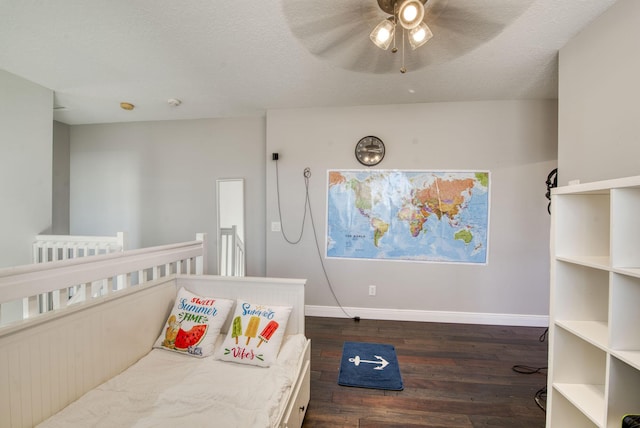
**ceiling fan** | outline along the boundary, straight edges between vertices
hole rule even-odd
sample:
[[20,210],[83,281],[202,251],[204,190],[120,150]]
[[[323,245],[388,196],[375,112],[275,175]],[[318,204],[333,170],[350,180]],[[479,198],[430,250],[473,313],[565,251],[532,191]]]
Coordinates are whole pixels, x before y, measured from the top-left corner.
[[[408,38],[411,29],[398,25],[398,13],[406,0],[283,0],[282,6],[285,18],[293,34],[311,54],[347,70],[375,74],[383,74],[416,71],[429,66],[449,61],[474,49],[496,36],[531,5],[532,0],[412,0],[411,3],[422,3],[424,11],[423,19],[417,20],[424,23],[433,35],[424,46],[414,49]],[[373,30],[385,21],[392,22],[395,27],[394,48],[383,50],[372,41]]]

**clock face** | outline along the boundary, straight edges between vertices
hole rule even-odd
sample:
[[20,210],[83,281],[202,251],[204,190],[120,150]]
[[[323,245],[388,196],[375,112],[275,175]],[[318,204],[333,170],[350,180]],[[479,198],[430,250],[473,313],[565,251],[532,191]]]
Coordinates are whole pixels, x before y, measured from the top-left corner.
[[379,164],[385,156],[385,147],[383,142],[378,137],[372,136],[368,136],[361,139],[357,144],[355,150],[355,155],[357,159],[362,165],[369,166],[373,166]]

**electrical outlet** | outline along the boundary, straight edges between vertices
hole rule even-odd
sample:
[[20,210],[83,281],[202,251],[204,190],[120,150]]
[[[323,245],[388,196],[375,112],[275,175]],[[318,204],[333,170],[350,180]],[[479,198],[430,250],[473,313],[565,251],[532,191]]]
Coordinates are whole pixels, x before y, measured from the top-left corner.
[[281,230],[281,223],[279,222],[272,222],[271,225],[271,231],[274,232],[280,232]]
[[369,296],[375,296],[376,294],[376,286],[374,285],[369,285]]

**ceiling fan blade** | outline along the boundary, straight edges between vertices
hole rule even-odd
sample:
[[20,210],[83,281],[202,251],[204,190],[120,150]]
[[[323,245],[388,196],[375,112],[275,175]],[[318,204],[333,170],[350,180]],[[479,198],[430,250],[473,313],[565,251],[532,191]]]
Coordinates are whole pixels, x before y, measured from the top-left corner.
[[464,55],[499,35],[506,27],[528,9],[534,0],[513,1],[509,0],[478,0],[471,2],[467,0],[432,0],[434,4],[425,16],[425,20],[435,35],[418,55],[429,63],[437,62],[442,63]]
[[367,30],[370,20],[375,21],[377,5],[369,0],[361,0],[344,2],[332,0],[315,2],[307,0],[284,0],[283,5],[283,11],[287,22],[294,36],[300,40],[313,53],[327,48],[332,43],[339,43],[350,34],[356,35]]
[[311,54],[347,70],[376,74],[397,73],[402,66],[402,43],[405,50],[404,64],[408,71],[415,71],[430,65],[446,62],[473,50],[502,32],[506,27],[529,7],[534,0],[428,0],[425,5],[425,21],[434,33],[434,37],[424,46],[414,51],[409,46],[399,26],[395,42],[399,52],[384,51],[375,46],[368,38],[373,28],[388,15],[380,9],[376,0],[325,0],[321,1],[305,0],[283,0],[282,4],[284,16],[293,34]]
[[383,51],[376,47],[369,39],[369,34],[377,24],[388,16],[378,6],[376,0],[353,0],[343,1],[331,0],[323,1],[301,0],[283,0],[283,11],[292,33],[305,47],[312,54],[342,68],[354,71],[373,73],[385,73],[391,70],[387,60],[377,60]]
[[[425,21],[429,26],[433,25],[441,30],[458,33],[467,37],[478,38],[484,40],[495,37],[528,8],[532,4],[533,0],[512,1],[508,0],[476,1],[472,2],[457,0],[446,0],[446,6],[434,7],[433,11],[425,16]],[[438,5],[445,5],[441,1]]]

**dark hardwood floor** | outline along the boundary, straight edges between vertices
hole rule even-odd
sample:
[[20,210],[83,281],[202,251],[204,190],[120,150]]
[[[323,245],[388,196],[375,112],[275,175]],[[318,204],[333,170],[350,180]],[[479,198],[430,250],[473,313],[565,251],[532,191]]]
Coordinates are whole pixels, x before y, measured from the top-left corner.
[[[311,399],[303,427],[354,427],[367,428],[410,427],[475,428],[481,427],[520,428],[542,428],[545,424],[545,413],[536,403],[534,396],[546,383],[546,369],[534,374],[522,374],[512,370],[515,365],[539,368],[547,367],[547,342],[539,340],[545,328],[365,320],[357,322],[351,319],[306,317],[306,333],[312,342],[311,373]],[[387,391],[339,386],[337,382],[343,341],[387,343],[395,346],[404,385],[404,391]]]

